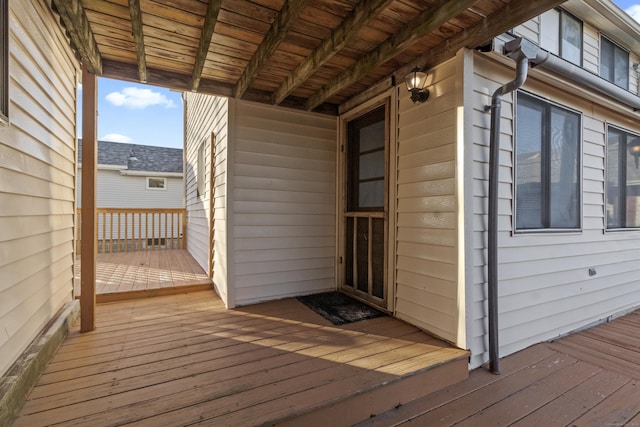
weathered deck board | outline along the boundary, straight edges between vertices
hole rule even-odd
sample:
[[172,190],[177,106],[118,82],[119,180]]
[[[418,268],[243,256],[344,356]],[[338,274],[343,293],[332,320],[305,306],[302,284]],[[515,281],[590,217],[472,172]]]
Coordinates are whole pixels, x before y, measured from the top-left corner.
[[26,402],[15,425],[118,425],[128,423],[143,425],[178,425],[201,422],[223,425],[248,425],[286,418],[365,391],[380,388],[384,383],[403,381],[414,374],[427,375],[429,366],[455,361],[455,371],[444,364],[440,380],[443,385],[466,376],[467,352],[454,348],[397,319],[384,317],[336,327],[294,299],[285,300],[228,311],[212,291],[205,291],[97,305],[97,330],[82,334],[74,330],[50,363]]
[[360,423],[359,427],[413,425],[422,426],[583,426],[632,425],[640,420],[640,354],[638,343],[640,332],[640,312],[635,312],[612,322],[567,336],[550,343],[542,343],[502,359],[501,375],[493,375],[483,368],[473,371],[467,380]]
[[[97,270],[96,285],[97,302],[109,302],[151,296],[166,295],[177,292],[205,290],[211,287],[211,281],[206,274],[186,250],[179,249],[156,250],[114,253],[101,253],[97,255],[96,266]],[[75,293],[76,298],[80,295],[80,261],[78,257],[76,264]]]

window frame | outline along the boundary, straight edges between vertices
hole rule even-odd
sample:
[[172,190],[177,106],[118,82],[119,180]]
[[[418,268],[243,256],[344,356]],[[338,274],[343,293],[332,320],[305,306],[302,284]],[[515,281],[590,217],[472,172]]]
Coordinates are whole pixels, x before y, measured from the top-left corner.
[[9,51],[8,47],[9,43],[9,10],[8,6],[9,0],[0,0],[0,30],[0,123],[8,124],[9,112]]
[[[609,170],[609,134],[611,129],[625,134],[625,138],[631,137],[640,138],[640,132],[635,132],[625,128],[607,122],[605,136],[606,140],[605,149],[605,163],[604,186],[604,193],[605,213],[604,217],[605,221],[605,232],[611,232],[640,231],[640,224],[637,226],[625,226],[609,227],[609,216],[607,212],[608,200],[610,192],[608,182]],[[624,185],[622,192],[625,198],[623,202],[624,206],[623,210],[621,206],[621,212],[627,212],[627,201],[628,187],[626,170],[626,166],[629,154],[626,146],[623,152],[624,152],[625,168]],[[618,175],[618,180],[622,179],[620,171]],[[618,158],[618,164],[622,164],[621,159]],[[624,221],[626,224],[626,214],[625,216]],[[625,145],[629,144],[627,140]]]
[[[583,66],[584,48],[584,26],[583,21],[563,9],[558,8],[559,14],[559,26],[558,31],[559,35],[558,44],[558,48],[559,56],[564,59],[572,63],[581,67]],[[580,54],[579,63],[576,63],[568,59],[564,56],[563,47],[564,36],[563,25],[564,21],[567,17],[573,20],[578,22],[580,27],[580,45],[579,50]]]
[[[615,42],[611,39],[605,35],[601,33],[600,35],[599,58],[599,70],[598,75],[611,83],[628,91],[630,86],[630,52],[619,44]],[[626,86],[622,86],[618,85],[615,81],[615,55],[616,49],[626,54],[626,69],[625,67],[626,75]],[[613,53],[612,58],[614,58],[613,64],[611,64],[611,68],[613,71],[613,80],[610,80],[609,78],[602,75],[603,55],[602,57],[604,42],[605,41],[611,45],[613,49]]]
[[[155,190],[166,191],[167,189],[167,178],[165,177],[146,177],[146,189],[157,191]],[[150,184],[150,180],[162,180],[163,184],[162,183],[162,187],[158,187],[152,186]]]
[[[583,170],[584,166],[583,155],[584,146],[583,127],[583,113],[580,111],[549,99],[524,90],[519,90],[515,93],[513,105],[513,126],[514,130],[512,152],[513,165],[512,170],[512,234],[537,234],[580,233],[583,229],[583,213],[584,209],[583,180],[584,175]],[[577,182],[578,180],[577,193],[578,198],[577,207],[577,226],[569,228],[565,227],[561,228],[560,227],[554,228],[549,226],[538,228],[518,228],[517,223],[517,188],[518,168],[517,149],[518,129],[517,112],[520,96],[526,96],[545,104],[550,108],[553,107],[569,112],[578,116],[579,121],[578,128],[577,172]],[[548,145],[547,140],[549,133],[546,128],[543,131],[543,144]],[[543,185],[548,188],[550,171],[541,171],[547,177],[546,181]],[[542,194],[548,205],[548,196],[550,193]],[[549,147],[542,147],[542,150],[549,152]],[[547,212],[542,214],[548,218],[550,214]],[[543,165],[544,169],[548,169],[547,165]]]
[[199,146],[197,150],[196,180],[196,197],[202,200],[205,196],[205,189],[206,191],[205,182],[206,175],[205,170],[205,142],[203,141]]

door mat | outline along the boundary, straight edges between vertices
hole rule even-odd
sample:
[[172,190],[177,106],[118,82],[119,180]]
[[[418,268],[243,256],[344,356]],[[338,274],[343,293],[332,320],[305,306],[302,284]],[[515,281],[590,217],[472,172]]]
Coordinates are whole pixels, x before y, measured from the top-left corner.
[[385,316],[385,313],[378,310],[339,292],[329,292],[325,293],[298,297],[298,300],[328,320],[334,325],[340,325],[378,317]]

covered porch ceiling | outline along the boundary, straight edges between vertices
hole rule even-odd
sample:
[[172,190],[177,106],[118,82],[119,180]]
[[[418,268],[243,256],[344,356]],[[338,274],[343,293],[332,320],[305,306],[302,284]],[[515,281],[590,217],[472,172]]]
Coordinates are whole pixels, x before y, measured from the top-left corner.
[[414,66],[428,68],[452,56],[462,47],[474,48],[487,43],[495,36],[561,3],[556,0],[216,0],[51,0],[52,8],[59,16],[69,35],[72,46],[89,71],[101,77],[146,83],[183,91],[193,91],[302,109],[338,113],[337,107],[381,82],[390,82],[396,74],[400,80]]

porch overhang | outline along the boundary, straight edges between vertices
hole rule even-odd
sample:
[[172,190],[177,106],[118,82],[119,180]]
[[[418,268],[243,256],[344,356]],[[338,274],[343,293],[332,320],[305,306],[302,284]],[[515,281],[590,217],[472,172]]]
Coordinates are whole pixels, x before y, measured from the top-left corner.
[[462,47],[473,48],[563,2],[559,0],[507,0],[498,2],[490,0],[414,0],[336,1],[280,0],[256,1],[209,0],[168,2],[156,0],[104,1],[82,0],[75,1],[51,0],[53,10],[58,13],[69,34],[71,43],[86,68],[97,76],[152,84],[182,91],[192,91],[337,114],[337,107],[379,82],[390,80],[396,74],[400,80],[414,66],[428,68],[454,55]]

